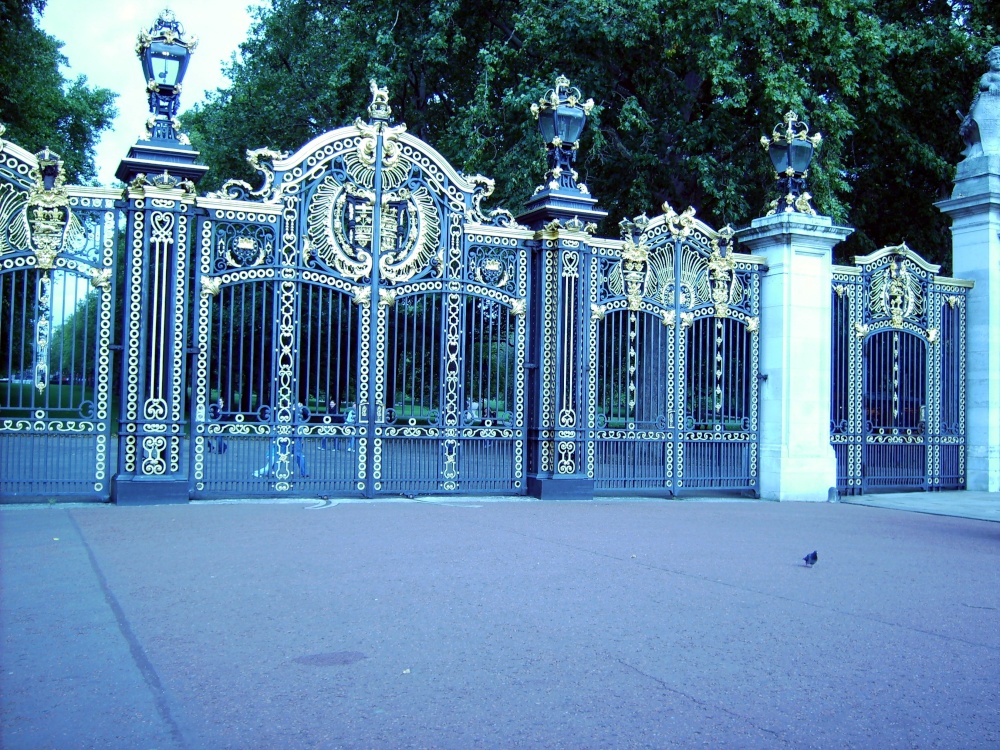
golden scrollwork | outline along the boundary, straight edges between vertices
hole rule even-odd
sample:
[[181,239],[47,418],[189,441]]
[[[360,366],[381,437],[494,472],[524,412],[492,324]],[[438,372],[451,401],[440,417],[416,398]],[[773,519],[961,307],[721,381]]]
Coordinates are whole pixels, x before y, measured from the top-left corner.
[[723,255],[717,240],[712,240],[712,252],[707,266],[712,290],[711,293],[717,317],[726,317],[732,297],[734,276],[732,275],[737,265],[730,252]]
[[27,196],[25,192],[18,190],[10,183],[2,183],[0,187],[0,255],[7,253],[27,250],[30,244],[26,207],[27,203]]
[[373,166],[344,157],[352,181],[342,185],[329,176],[320,183],[308,208],[307,221],[308,239],[315,257],[356,282],[372,274],[377,239],[378,244],[379,272],[390,283],[404,283],[422,270],[440,249],[441,223],[434,200],[426,186],[413,191],[401,185],[409,169],[409,162],[401,158],[383,172],[384,182],[378,218],[379,236],[375,237],[376,199],[372,188]]
[[626,238],[622,254],[622,273],[629,310],[638,311],[641,307],[641,303],[644,291],[649,253],[649,247],[641,237],[638,245],[631,236]]
[[94,268],[90,270],[90,284],[96,289],[110,289],[113,272],[111,268],[102,268],[100,269]]
[[352,288],[352,302],[357,305],[362,306],[370,305],[371,301],[372,290],[370,286],[356,286]]
[[804,191],[795,200],[793,204],[796,211],[802,213],[815,216],[817,213],[810,203],[812,197],[810,193]]
[[694,227],[695,208],[689,207],[679,214],[665,201],[662,206],[669,231],[673,236],[683,238],[690,235]]
[[[893,327],[899,328],[903,325],[904,319],[911,319],[920,315],[924,307],[924,296],[919,279],[909,271],[905,259],[893,260],[885,267],[872,275],[869,307],[873,318],[888,317]],[[900,247],[905,249],[905,244]]]
[[202,292],[203,295],[213,297],[219,294],[222,284],[222,279],[218,277],[208,277],[206,276],[201,278]]

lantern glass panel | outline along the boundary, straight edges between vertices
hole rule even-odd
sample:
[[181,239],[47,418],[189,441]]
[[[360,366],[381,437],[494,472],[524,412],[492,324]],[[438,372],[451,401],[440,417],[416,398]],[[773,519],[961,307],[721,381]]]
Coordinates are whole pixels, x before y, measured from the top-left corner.
[[783,175],[790,165],[788,144],[775,141],[770,144],[768,148],[768,153],[776,172]]
[[544,109],[539,112],[538,123],[543,140],[546,145],[551,144],[555,137],[555,112],[550,109]]
[[183,75],[188,51],[180,45],[173,45],[160,42],[154,42],[149,49],[150,76],[159,86],[176,87]]
[[790,145],[790,160],[792,168],[798,173],[804,173],[808,168],[813,152],[813,146],[809,141],[800,139],[794,139]]
[[586,122],[586,117],[582,109],[574,106],[564,105],[560,105],[556,110],[556,120],[559,132],[559,136],[563,142],[570,144],[575,143],[579,140]]

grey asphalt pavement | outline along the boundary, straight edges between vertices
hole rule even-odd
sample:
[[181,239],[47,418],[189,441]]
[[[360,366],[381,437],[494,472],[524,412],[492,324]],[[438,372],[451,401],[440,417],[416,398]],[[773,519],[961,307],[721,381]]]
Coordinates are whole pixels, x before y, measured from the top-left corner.
[[[0,719],[2,748],[202,749],[233,748],[988,748],[1000,747],[1000,523],[853,505],[749,502],[610,502],[574,503],[446,501],[401,503],[195,504],[183,506],[3,508],[0,512]],[[801,557],[815,548],[819,563],[807,569]]]

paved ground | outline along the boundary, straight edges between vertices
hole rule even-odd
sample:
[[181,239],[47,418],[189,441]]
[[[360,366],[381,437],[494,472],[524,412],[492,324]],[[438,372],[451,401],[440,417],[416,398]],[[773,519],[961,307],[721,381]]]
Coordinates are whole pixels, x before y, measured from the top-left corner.
[[952,492],[919,492],[876,494],[841,498],[841,502],[848,502],[861,505],[919,512],[937,515],[961,517],[981,520],[1000,521],[1000,493],[994,493],[971,491],[954,491]]
[[[619,748],[720,747],[775,748],[995,748],[1000,741],[1000,523],[842,504],[681,502],[628,503],[440,502],[338,504],[312,509],[300,504],[200,504],[184,506],[6,508],[0,511],[0,627],[0,745],[5,748]],[[800,558],[815,548],[820,562],[809,570]]]

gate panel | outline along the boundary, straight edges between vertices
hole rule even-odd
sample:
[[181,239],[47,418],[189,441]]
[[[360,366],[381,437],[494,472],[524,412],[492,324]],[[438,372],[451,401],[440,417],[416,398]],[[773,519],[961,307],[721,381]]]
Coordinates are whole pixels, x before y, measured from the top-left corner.
[[440,443],[444,418],[443,407],[445,401],[443,369],[446,349],[447,299],[438,289],[397,298],[387,317],[384,427],[380,427],[381,436],[376,437],[375,450],[379,460],[375,470],[380,490],[398,494],[428,493],[438,489],[439,478],[445,475],[447,454],[443,457]]
[[[965,315],[964,296],[945,293],[940,311],[941,317],[940,391],[940,414],[932,414],[929,426],[929,436],[932,451],[931,466],[937,473],[932,482],[941,489],[959,489],[965,487]],[[938,379],[937,373],[932,372],[932,378]]]
[[195,492],[199,494],[414,494],[435,492],[524,491],[526,305],[528,233],[503,210],[484,215],[480,203],[492,190],[491,180],[460,177],[432,148],[388,123],[389,106],[377,89],[371,121],[322,135],[290,158],[263,149],[249,156],[265,179],[260,190],[231,180],[221,194],[198,202],[207,212],[201,228],[200,287],[205,291],[198,307],[198,380],[195,401]]
[[675,372],[675,337],[672,329],[664,325],[661,317],[644,312],[614,310],[597,323],[596,396],[595,428],[601,438],[594,446],[594,470],[598,488],[660,489],[672,487],[675,473],[673,428],[673,397],[675,390],[670,374]]
[[729,318],[699,318],[688,328],[686,339],[685,413],[682,454],[684,485],[689,488],[752,490],[756,486],[757,354],[753,335],[745,323]]
[[591,471],[598,489],[648,489],[676,494],[688,490],[757,491],[759,319],[759,260],[731,252],[729,229],[719,234],[694,218],[692,209],[679,216],[666,206],[667,214],[650,221],[642,217],[625,225],[623,247],[597,247],[591,267],[591,287],[594,291],[591,321]]
[[838,491],[844,494],[913,489],[918,490],[959,489],[965,487],[965,300],[971,282],[935,276],[940,267],[928,263],[902,244],[856,259],[857,267],[833,269],[831,440],[838,459]]
[[199,223],[195,310],[193,330],[195,357],[192,382],[192,493],[194,497],[250,496],[270,493],[280,466],[283,474],[290,474],[292,443],[287,434],[280,442],[275,426],[278,354],[280,346],[281,292],[278,246],[279,216],[274,208],[201,199],[204,214]]
[[0,501],[42,501],[52,499],[108,500],[110,488],[112,397],[111,341],[113,336],[115,251],[119,217],[112,192],[95,188],[65,187],[58,155],[45,151],[34,157],[9,143],[0,141],[0,408]]
[[927,400],[927,352],[925,342],[915,334],[897,331],[882,331],[869,337],[864,343],[864,396],[865,432],[863,458],[862,490],[926,488],[928,475],[926,430]]

